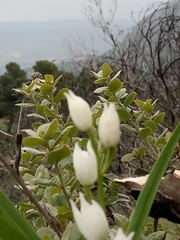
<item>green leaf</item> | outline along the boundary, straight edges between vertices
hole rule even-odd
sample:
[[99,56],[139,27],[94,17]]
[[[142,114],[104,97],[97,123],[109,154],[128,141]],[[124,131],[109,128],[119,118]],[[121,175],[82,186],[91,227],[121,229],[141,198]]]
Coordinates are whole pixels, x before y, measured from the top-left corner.
[[30,107],[34,107],[36,105],[32,103],[17,103],[19,104],[14,104],[17,106],[26,108]]
[[150,113],[154,110],[154,106],[150,103],[145,103],[143,107],[142,108],[145,112]]
[[132,114],[128,112],[127,111],[127,110],[122,109],[118,109],[117,111],[120,119],[121,121],[130,120],[132,119]]
[[124,88],[120,89],[117,93],[116,91],[116,94],[115,94],[118,99],[120,99],[125,98],[128,94],[126,92],[126,88]]
[[127,107],[133,102],[136,96],[136,92],[131,92],[126,98],[124,102],[124,106]]
[[58,237],[55,232],[51,229],[47,227],[42,227],[38,229],[37,232],[38,236],[43,240],[51,240],[58,239]]
[[31,178],[33,179],[29,182],[32,183],[34,185],[38,185],[53,186],[57,186],[57,184],[53,181],[49,179],[45,179],[35,178]]
[[139,131],[139,136],[144,139],[145,139],[150,135],[152,131],[151,128],[147,127],[148,128],[144,128]]
[[73,122],[69,122],[64,126],[67,127],[71,127],[69,131],[67,136],[69,137],[67,138],[72,138],[74,136],[78,133],[78,129]]
[[38,134],[36,134],[38,133],[30,129],[23,129],[22,132],[24,132],[28,135],[34,138],[39,138]]
[[52,137],[53,134],[57,131],[58,123],[57,119],[54,119],[50,124],[43,137],[44,139],[48,139],[48,138]]
[[43,112],[46,116],[47,117],[56,117],[56,115],[53,110],[48,109],[50,108],[45,107]]
[[67,206],[67,200],[65,196],[63,195],[65,194],[57,194],[57,193],[53,195],[52,198],[53,201],[55,205],[59,207],[60,206]]
[[44,117],[38,114],[34,113],[30,114],[27,114],[27,117],[30,117],[39,118],[44,120]]
[[158,123],[157,124],[161,122],[162,122],[163,118],[164,120],[165,114],[164,112],[163,112],[159,114],[154,118],[154,122]]
[[164,231],[158,231],[153,233],[152,233],[146,237],[146,240],[159,240],[166,239],[166,237],[167,233]]
[[112,79],[112,80],[118,77],[122,71],[123,70],[121,70],[117,72]]
[[40,138],[26,137],[28,138],[24,138],[22,142],[25,146],[31,147],[35,147],[40,146],[48,147],[48,143],[44,140]]
[[94,77],[97,78],[97,79],[102,77],[102,70],[97,73],[93,71],[91,71],[89,72],[93,73]]
[[102,65],[102,73],[103,77],[107,77],[113,72],[111,68],[108,64],[106,64],[106,63]]
[[46,83],[48,84],[53,82],[54,81],[54,77],[53,76],[49,74],[45,74],[44,77]]
[[56,86],[61,78],[62,78],[63,75],[60,75],[57,79],[56,77],[56,81],[55,79],[53,83],[51,83],[52,86]]
[[48,155],[47,159],[48,163],[52,164],[56,164],[62,160],[63,159],[69,157],[71,153],[69,147],[67,145],[63,145],[60,149],[55,150],[48,153]]
[[137,106],[142,108],[145,104],[144,102],[138,99],[136,100],[134,100],[134,101]]
[[107,87],[99,87],[101,88],[97,88],[94,92],[94,93],[98,94],[103,92],[109,88]]
[[164,145],[168,142],[166,142],[166,138],[164,137],[162,137],[158,139],[156,143],[156,146],[159,146],[160,144]]
[[159,158],[155,163],[145,184],[139,196],[134,210],[132,216],[131,221],[128,228],[127,234],[132,233],[130,232],[135,232],[135,234],[133,238],[133,240],[139,240],[141,236],[142,230],[145,223],[147,217],[149,213],[159,185],[162,179],[162,177],[166,169],[173,154],[177,144],[179,140],[180,132],[180,123],[179,123],[173,133],[170,139],[163,150]]
[[123,227],[128,220],[129,219],[125,216],[121,214],[115,213],[114,215],[114,219],[117,226],[121,228],[123,228]]
[[40,89],[40,93],[43,94],[47,94],[51,92],[54,87],[51,85],[47,84],[43,84]]
[[121,162],[129,162],[136,159],[134,155],[132,154],[128,154],[124,155],[121,159]]
[[57,103],[62,99],[66,99],[65,95],[64,94],[64,93],[68,93],[69,89],[68,91],[68,88],[63,88],[59,90],[59,91],[54,98],[54,102]]
[[149,127],[151,130],[151,132],[152,134],[156,132],[157,126],[157,125],[154,121],[150,120],[146,120],[148,121],[145,121],[145,125],[144,123],[145,127]]
[[45,107],[44,105],[37,105],[36,108],[36,113],[39,114],[43,114],[44,112],[43,111]]
[[136,132],[136,129],[126,124],[121,124],[121,128],[125,130],[126,131],[132,132]]
[[112,80],[111,80],[109,84],[109,91],[113,93],[114,93],[120,90],[121,88],[122,90],[123,85],[121,81],[119,80],[121,79],[116,78]]
[[0,189],[0,224],[1,228],[0,233],[0,237],[5,240],[12,239],[13,236],[13,240],[21,240],[19,239],[28,240],[32,240],[30,239],[36,240],[40,240],[39,238],[31,227],[14,206],[9,200],[3,193]]
[[32,154],[28,152],[23,152],[25,153],[22,152],[21,156],[21,160],[25,162],[31,160],[32,156]]
[[32,126],[36,131],[41,124],[42,126],[42,123],[38,122],[34,122],[32,125]]
[[93,84],[100,84],[106,82],[108,78],[106,77],[101,77],[103,78],[99,78],[93,82],[95,83]]
[[110,96],[108,100],[108,102],[113,102],[118,103],[118,101],[116,97],[114,96]]
[[138,148],[137,153],[138,157],[142,157],[146,151],[146,147],[145,146],[141,146],[143,147]]
[[27,147],[23,147],[22,150],[25,151],[26,151],[32,154],[33,155],[45,155],[45,153],[33,148]]
[[32,161],[30,165],[33,166],[34,166],[34,165],[39,163],[43,157],[42,155],[40,156],[35,157],[33,161]]
[[70,238],[72,227],[73,226],[72,222],[69,222],[69,223],[66,228],[61,239],[62,240],[70,240]]

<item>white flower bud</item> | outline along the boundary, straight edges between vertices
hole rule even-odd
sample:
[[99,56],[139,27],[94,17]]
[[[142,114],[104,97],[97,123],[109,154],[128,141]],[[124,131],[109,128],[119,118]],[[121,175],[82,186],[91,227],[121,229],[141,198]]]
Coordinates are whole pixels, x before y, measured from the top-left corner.
[[101,141],[105,146],[110,147],[116,146],[119,140],[120,136],[120,121],[117,112],[113,103],[110,103],[109,106],[106,104],[104,105],[104,109],[99,121],[99,127],[98,129],[99,137]]
[[121,228],[119,228],[117,232],[115,238],[111,233],[110,236],[111,240],[132,240],[134,235],[134,232],[132,232],[127,236],[124,234]]
[[66,97],[68,102],[68,106],[70,113],[72,119],[75,125],[82,131],[86,131],[92,127],[92,117],[90,107],[88,103],[83,99],[81,97],[77,96],[70,90],[69,89],[69,93],[64,93],[64,94]]
[[76,141],[73,154],[73,166],[74,164],[75,173],[78,179],[82,185],[92,185],[97,179],[97,165],[96,156],[91,146],[91,144],[89,140],[87,146],[87,151],[81,149]]
[[105,214],[100,206],[96,201],[92,200],[92,204],[88,203],[85,199],[81,192],[80,195],[80,201],[81,205],[80,212],[72,200],[70,200],[73,213],[75,221],[80,231],[84,237],[88,240],[103,240],[107,239],[108,233],[108,223]]

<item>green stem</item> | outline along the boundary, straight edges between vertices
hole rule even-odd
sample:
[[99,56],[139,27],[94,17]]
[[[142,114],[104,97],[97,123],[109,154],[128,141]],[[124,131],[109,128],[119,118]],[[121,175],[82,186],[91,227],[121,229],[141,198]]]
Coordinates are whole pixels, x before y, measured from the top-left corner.
[[63,192],[67,200],[68,206],[71,211],[71,206],[68,195],[65,188],[62,176],[60,170],[59,172],[59,168],[57,164],[55,164],[55,168],[56,170],[61,184]]
[[83,187],[86,198],[89,203],[91,203],[92,198],[93,200],[92,195],[91,191],[90,186],[86,186],[84,185]]
[[98,180],[98,192],[99,202],[103,210],[105,210],[104,198],[103,181],[103,176],[101,170],[101,166],[100,155],[99,155],[97,142],[94,136],[93,130],[91,127],[91,129],[87,131],[89,137],[91,141],[92,147],[96,155],[97,161]]
[[134,210],[133,212],[131,221],[128,228],[127,234],[132,233],[130,232],[135,232],[135,234],[133,238],[133,240],[139,240],[141,236],[142,230],[145,223],[147,217],[149,213],[154,199],[163,175],[174,152],[176,145],[178,142],[180,138],[180,123],[179,123],[165,147],[162,152],[159,158],[152,169],[147,181],[140,194]]
[[111,165],[114,158],[114,148],[112,147],[108,147],[107,150],[105,163],[103,168],[102,172],[103,176],[107,171]]

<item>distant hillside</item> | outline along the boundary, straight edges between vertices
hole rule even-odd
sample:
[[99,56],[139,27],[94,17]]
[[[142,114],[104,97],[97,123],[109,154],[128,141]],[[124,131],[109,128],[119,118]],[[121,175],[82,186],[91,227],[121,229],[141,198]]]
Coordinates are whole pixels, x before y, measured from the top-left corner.
[[[40,22],[1,22],[0,25],[0,69],[0,75],[4,72],[6,63],[13,61],[19,63],[22,69],[28,68],[34,65],[36,60],[42,60],[46,59],[50,61],[55,61],[55,63],[60,63],[63,61],[67,61],[68,59],[63,39],[65,39],[69,42],[74,43],[74,39],[77,39],[77,35],[82,36],[87,47],[96,51],[100,54],[107,51],[111,47],[97,35],[101,32],[96,32],[88,20],[56,20],[58,21]],[[117,23],[125,29],[131,27],[133,24],[132,20],[117,20]]]

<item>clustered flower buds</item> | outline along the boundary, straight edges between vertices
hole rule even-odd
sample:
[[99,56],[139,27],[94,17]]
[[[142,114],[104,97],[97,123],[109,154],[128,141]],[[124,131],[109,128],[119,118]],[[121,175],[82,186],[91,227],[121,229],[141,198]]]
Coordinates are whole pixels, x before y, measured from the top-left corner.
[[97,165],[96,156],[91,146],[91,144],[89,140],[87,146],[87,151],[81,149],[76,141],[73,154],[73,166],[74,164],[75,173],[78,179],[82,185],[92,185],[97,179]]
[[81,97],[77,96],[70,90],[69,89],[69,93],[64,93],[67,98],[68,103],[68,107],[70,112],[71,117],[75,125],[82,131],[86,131],[92,127],[92,119],[90,107],[88,103],[83,99]]
[[100,206],[96,201],[92,200],[91,204],[87,202],[81,192],[80,195],[80,201],[81,205],[80,210],[76,207],[75,203],[71,200],[71,205],[75,221],[80,231],[84,237],[88,240],[103,240],[107,239],[109,229],[108,227],[108,223],[105,214]]
[[106,104],[104,105],[104,109],[99,121],[99,127],[98,129],[99,137],[101,141],[105,146],[110,147],[116,146],[119,140],[120,136],[120,122],[119,117],[115,108],[115,105],[112,103],[110,103],[109,106]]

